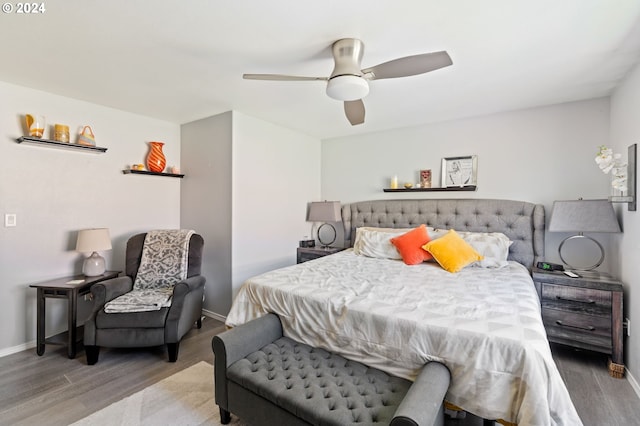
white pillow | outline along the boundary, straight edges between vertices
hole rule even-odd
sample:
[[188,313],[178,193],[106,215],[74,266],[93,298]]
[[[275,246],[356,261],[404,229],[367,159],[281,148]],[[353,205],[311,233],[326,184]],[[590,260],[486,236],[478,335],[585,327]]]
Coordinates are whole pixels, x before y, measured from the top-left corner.
[[473,263],[471,266],[486,268],[500,268],[509,264],[507,260],[509,253],[509,248],[512,243],[507,236],[502,233],[496,232],[487,233],[475,232],[458,232],[458,234],[478,252],[485,258],[483,260]]
[[412,229],[393,228],[360,227],[356,229],[356,235],[353,247],[354,253],[360,255],[376,258],[393,259],[403,259],[396,248],[390,241],[393,237],[406,233]]

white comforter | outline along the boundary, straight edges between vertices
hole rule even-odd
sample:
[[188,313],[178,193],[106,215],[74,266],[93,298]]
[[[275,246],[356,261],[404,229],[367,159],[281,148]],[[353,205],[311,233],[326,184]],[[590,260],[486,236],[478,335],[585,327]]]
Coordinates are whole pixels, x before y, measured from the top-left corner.
[[432,262],[410,267],[397,260],[375,259],[357,255],[348,250],[337,254],[259,275],[247,281],[240,290],[227,317],[227,325],[236,326],[272,311],[280,316],[285,334],[293,339],[330,350],[398,376],[413,379],[424,363],[430,360],[442,361],[451,372],[453,378],[445,400],[483,418],[504,420],[522,425],[582,425],[551,355],[540,313],[539,303],[532,280],[526,268],[515,262],[499,269],[467,268],[456,274],[448,273]]

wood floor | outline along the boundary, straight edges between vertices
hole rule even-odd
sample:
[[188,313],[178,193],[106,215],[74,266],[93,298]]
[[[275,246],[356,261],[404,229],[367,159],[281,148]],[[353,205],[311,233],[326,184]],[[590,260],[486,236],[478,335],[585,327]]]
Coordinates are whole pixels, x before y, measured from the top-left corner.
[[[67,359],[65,347],[48,345],[43,356],[37,356],[34,349],[0,358],[0,425],[67,425],[196,363],[203,360],[212,363],[211,338],[225,329],[221,322],[206,317],[202,329],[193,329],[181,342],[178,362],[168,363],[165,349],[157,348],[134,350],[126,349],[102,349],[98,364],[87,367],[84,351],[80,351],[74,360]],[[626,379],[614,379],[608,375],[605,356],[584,352],[578,352],[562,346],[552,346],[556,362],[582,420],[586,426],[619,426],[640,425],[640,401]],[[480,419],[468,415],[463,419],[448,419],[447,426],[473,426],[483,424]]]

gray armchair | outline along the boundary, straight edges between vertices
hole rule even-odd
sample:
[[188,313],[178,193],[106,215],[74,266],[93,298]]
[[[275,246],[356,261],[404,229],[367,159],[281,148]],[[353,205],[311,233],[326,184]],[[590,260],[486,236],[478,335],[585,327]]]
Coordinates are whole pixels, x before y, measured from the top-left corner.
[[104,307],[106,303],[132,290],[141,261],[143,247],[146,233],[142,233],[129,238],[126,248],[125,275],[93,285],[91,290],[94,300],[94,310],[84,326],[84,344],[88,364],[93,366],[98,360],[100,347],[145,347],[167,345],[169,362],[177,361],[180,339],[196,324],[200,329],[205,280],[201,273],[201,266],[204,241],[200,235],[194,233],[189,240],[188,265],[187,278],[174,286],[171,306],[156,311],[116,313],[106,313]]

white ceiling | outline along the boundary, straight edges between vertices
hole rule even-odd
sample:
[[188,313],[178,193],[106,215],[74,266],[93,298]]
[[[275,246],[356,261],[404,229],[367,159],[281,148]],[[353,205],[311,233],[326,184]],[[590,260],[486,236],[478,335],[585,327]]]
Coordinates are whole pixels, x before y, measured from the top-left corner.
[[[0,14],[0,80],[182,124],[233,109],[322,139],[529,107],[606,96],[640,58],[640,1],[636,0],[352,0],[313,2],[301,0],[134,0],[42,0],[47,11],[40,15]],[[364,68],[402,56],[446,50],[454,61],[452,66],[418,76],[370,82],[371,92],[364,100],[368,114],[364,125],[352,127],[345,118],[341,103],[326,96],[324,82],[283,82],[242,80],[242,73],[277,73],[328,77],[333,67],[330,46],[336,39],[355,37],[365,41]]]

